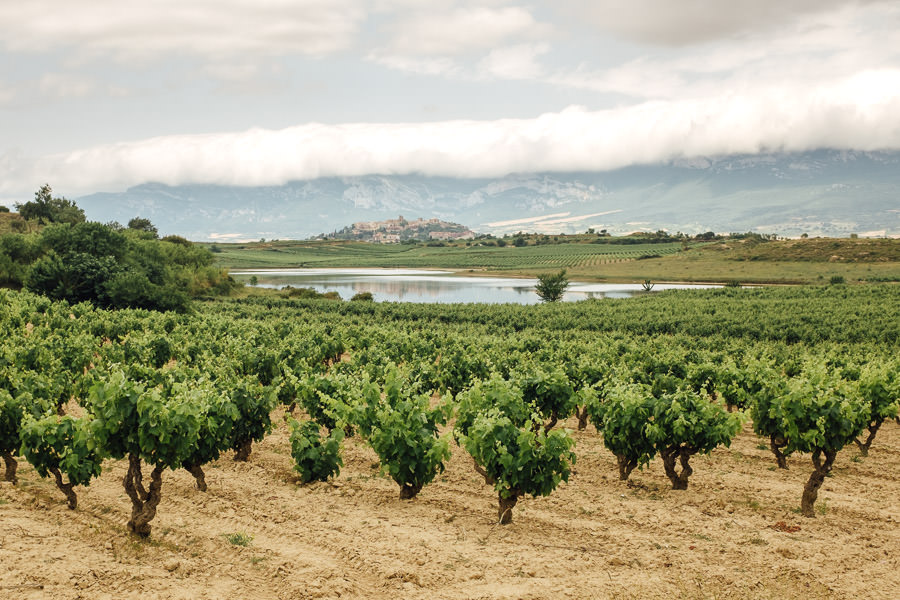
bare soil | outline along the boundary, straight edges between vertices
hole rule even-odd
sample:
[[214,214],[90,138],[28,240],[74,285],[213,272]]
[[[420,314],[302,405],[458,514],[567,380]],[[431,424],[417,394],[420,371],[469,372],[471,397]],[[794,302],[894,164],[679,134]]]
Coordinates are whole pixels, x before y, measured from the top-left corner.
[[206,468],[208,492],[199,492],[187,470],[164,473],[161,501],[150,540],[137,539],[125,530],[131,506],[122,485],[127,461],[109,461],[101,478],[88,488],[78,488],[78,510],[71,511],[51,480],[41,480],[27,463],[20,466],[18,486],[0,483],[0,599],[241,599],[370,598],[378,599],[709,598],[862,598],[896,600],[900,593],[900,428],[892,421],[881,429],[866,459],[852,446],[838,453],[834,471],[820,491],[814,520],[798,515],[802,489],[813,468],[809,455],[789,457],[789,470],[776,469],[772,452],[746,426],[732,447],[690,459],[694,471],[687,491],[673,491],[659,459],[620,483],[615,459],[592,428],[578,434],[576,474],[549,498],[519,500],[512,525],[497,525],[497,494],[475,473],[465,452],[457,447],[446,472],[411,501],[400,501],[398,485],[378,473],[375,454],[356,438],[345,441],[344,469],[336,481],[301,486],[293,472],[285,426],[254,447],[249,463],[236,463],[229,454]]

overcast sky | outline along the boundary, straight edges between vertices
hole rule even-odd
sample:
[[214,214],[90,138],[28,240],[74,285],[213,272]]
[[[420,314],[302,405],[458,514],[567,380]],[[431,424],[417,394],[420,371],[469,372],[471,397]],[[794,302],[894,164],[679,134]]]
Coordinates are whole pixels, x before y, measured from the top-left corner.
[[602,170],[692,156],[830,147],[861,150],[900,149],[900,0],[563,0],[524,2],[501,0],[0,0],[0,202],[28,201],[45,181],[67,198],[97,191],[114,191],[147,181],[255,185],[332,175],[418,173],[470,177],[534,171]]

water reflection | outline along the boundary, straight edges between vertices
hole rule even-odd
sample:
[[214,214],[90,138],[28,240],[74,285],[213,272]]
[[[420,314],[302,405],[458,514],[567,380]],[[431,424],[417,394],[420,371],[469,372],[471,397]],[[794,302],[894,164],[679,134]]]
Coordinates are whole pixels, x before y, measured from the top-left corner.
[[[277,270],[237,270],[230,273],[238,280],[247,283],[252,275],[257,278],[257,286],[280,289],[286,286],[312,288],[318,292],[337,291],[345,300],[358,293],[369,292],[378,301],[437,303],[502,303],[535,304],[541,302],[534,291],[536,279],[454,276],[452,272],[403,269],[281,269]],[[640,284],[604,284],[572,282],[563,299],[568,302],[592,298],[626,298],[666,289],[717,287],[706,285],[657,284],[651,292],[644,292]]]

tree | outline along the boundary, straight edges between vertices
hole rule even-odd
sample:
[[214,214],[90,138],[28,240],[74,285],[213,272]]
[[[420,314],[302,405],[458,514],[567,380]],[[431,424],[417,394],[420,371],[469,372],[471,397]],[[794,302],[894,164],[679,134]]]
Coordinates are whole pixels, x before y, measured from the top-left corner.
[[154,226],[150,220],[146,218],[136,217],[130,219],[127,225],[127,229],[147,232],[153,234],[154,237],[158,237],[158,230],[156,226]]
[[780,398],[787,393],[788,380],[778,372],[775,368],[760,361],[751,361],[745,367],[745,378],[754,383],[750,389],[753,398],[750,404],[750,415],[756,435],[768,437],[770,441],[770,448],[780,469],[787,469],[787,456],[789,452],[784,451],[789,445],[784,433],[784,428],[778,413]]
[[75,203],[64,198],[52,196],[52,190],[49,184],[45,184],[35,194],[35,200],[22,204],[15,205],[21,216],[27,220],[37,220],[40,224],[59,223],[68,223],[73,224],[86,222],[85,215],[83,210],[77,207]]
[[557,273],[553,274],[538,275],[538,283],[534,289],[543,302],[556,302],[562,299],[563,295],[569,284],[565,268]]
[[190,454],[182,463],[182,467],[194,476],[197,489],[202,492],[207,492],[207,487],[203,465],[218,459],[221,453],[231,447],[232,433],[235,423],[241,416],[237,406],[227,395],[209,386],[200,385],[188,392],[192,397],[192,404],[202,407],[198,440]]

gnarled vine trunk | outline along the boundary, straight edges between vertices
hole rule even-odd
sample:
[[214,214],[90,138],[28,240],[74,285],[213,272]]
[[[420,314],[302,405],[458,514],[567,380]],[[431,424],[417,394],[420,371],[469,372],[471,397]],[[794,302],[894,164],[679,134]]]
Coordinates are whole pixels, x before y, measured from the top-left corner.
[[207,485],[205,481],[205,474],[200,464],[196,464],[185,462],[182,465],[184,469],[191,473],[191,474],[195,479],[196,486],[199,491],[203,492],[207,492]]
[[155,516],[157,507],[161,498],[161,488],[163,467],[157,466],[152,471],[149,489],[145,489],[142,483],[141,462],[139,457],[132,454],[129,458],[129,468],[123,482],[125,490],[132,502],[132,514],[127,526],[130,531],[142,537],[149,537],[151,530],[150,522]]
[[869,433],[865,440],[861,442],[858,438],[854,440],[860,451],[861,456],[866,457],[868,454],[869,449],[883,421],[876,421],[870,423],[867,428]]
[[503,494],[498,492],[498,502],[499,506],[498,511],[499,524],[510,524],[513,520],[512,513],[513,509],[516,505],[521,492],[516,489],[512,489],[508,497],[505,498]]
[[487,485],[494,485],[495,481],[479,463],[473,458],[474,467],[475,471],[481,475],[484,479]]
[[[689,458],[694,452],[689,448],[679,447],[660,449],[660,456],[662,457],[666,475],[672,483],[672,490],[684,490],[688,489],[688,479],[692,473],[692,469],[689,464]],[[677,472],[676,465],[676,459],[680,462],[681,468],[681,473]]]
[[238,443],[237,447],[235,448],[236,452],[234,458],[235,461],[244,462],[248,460],[252,450],[252,439],[248,439],[242,441]]
[[400,495],[400,499],[403,500],[411,499],[415,498],[422,488],[422,485],[413,485],[405,483],[401,484]]
[[[831,470],[836,456],[836,451],[824,451],[816,449],[813,454],[812,459],[815,469],[804,488],[801,504],[801,512],[804,517],[815,518],[814,507],[819,489],[823,483],[825,478]],[[823,452],[825,456],[824,463],[822,459]]]
[[587,407],[576,407],[575,412],[578,419],[578,423],[577,430],[581,431],[585,430],[587,426],[589,417]]
[[[549,421],[544,425],[544,433],[549,433],[552,429],[558,422],[559,419],[558,414],[554,409],[551,414]],[[534,431],[535,429],[536,434],[540,425],[536,421]]]
[[635,459],[630,459],[623,455],[616,455],[617,459],[620,481],[627,481],[631,473],[637,466],[639,462]]
[[11,452],[2,452],[2,457],[5,464],[4,480],[17,485],[17,478],[16,474],[17,468],[17,462]]
[[69,509],[73,510],[77,508],[77,496],[74,490],[74,486],[71,482],[67,483],[64,482],[60,470],[56,467],[52,467],[48,470],[54,475],[57,487],[63,492],[67,499],[67,504]]
[[772,434],[770,437],[770,448],[776,458],[778,468],[787,469],[786,457],[781,450],[787,446],[787,441],[782,437],[776,434]]

